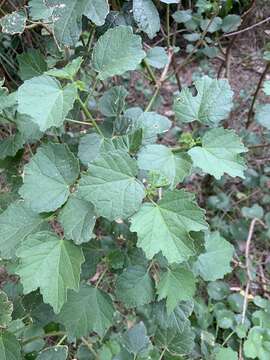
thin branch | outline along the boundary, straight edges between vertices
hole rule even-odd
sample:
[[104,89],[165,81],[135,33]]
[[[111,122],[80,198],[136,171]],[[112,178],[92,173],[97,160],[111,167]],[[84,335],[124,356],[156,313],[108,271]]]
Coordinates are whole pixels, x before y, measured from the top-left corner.
[[241,323],[244,324],[245,320],[246,312],[247,311],[248,299],[249,292],[251,281],[252,283],[252,278],[250,262],[250,257],[249,257],[251,241],[254,233],[256,223],[258,222],[260,224],[265,228],[266,227],[264,223],[259,219],[258,218],[254,218],[251,222],[249,229],[248,235],[245,248],[245,262],[248,279],[246,286],[244,298],[243,310],[242,311]]
[[156,89],[149,102],[145,110],[146,112],[150,111],[158,95],[163,84],[166,79],[167,74],[172,60],[173,55],[173,51],[170,47],[168,50],[168,62],[165,67],[162,73],[160,78],[157,83]]
[[236,31],[229,33],[225,34],[220,38],[228,37],[240,34],[241,33],[248,31],[265,23],[270,21],[270,16],[266,18],[267,19],[261,20],[261,21],[250,26],[241,30]]
[[89,118],[93,125],[96,129],[99,134],[103,137],[104,137],[104,136],[102,132],[97,124],[95,120],[92,116],[86,105],[84,103],[80,98],[78,95],[77,99],[80,104],[83,111],[88,118]]
[[168,75],[168,79],[169,78],[174,74],[174,72],[178,73],[189,61],[200,46],[203,44],[205,36],[207,35],[208,29],[209,29],[217,14],[217,12],[215,12],[209,22],[202,34],[201,37],[196,44],[193,49],[186,58],[183,62],[178,65],[173,73]]
[[266,76],[266,75],[270,68],[270,62],[268,62],[261,76],[257,85],[256,91],[255,92],[253,98],[248,114],[248,118],[246,124],[246,128],[247,130],[252,121],[253,115],[253,111],[256,101],[258,95],[261,88],[263,82]]

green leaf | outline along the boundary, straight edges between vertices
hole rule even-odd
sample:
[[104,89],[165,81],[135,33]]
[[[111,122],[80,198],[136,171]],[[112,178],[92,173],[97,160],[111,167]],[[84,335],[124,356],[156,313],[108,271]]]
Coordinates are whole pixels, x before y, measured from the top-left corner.
[[136,22],[139,28],[147,34],[150,39],[153,39],[158,31],[160,30],[160,21],[159,14],[152,0],[133,0],[133,15]]
[[55,346],[46,349],[39,353],[39,354],[36,359],[37,360],[66,360],[68,356],[68,347],[66,346]]
[[24,143],[31,143],[35,142],[41,138],[43,134],[39,129],[39,126],[35,123],[32,120],[28,115],[21,114],[17,112],[16,114],[16,118],[13,120],[16,122],[17,128],[21,136]]
[[123,26],[118,26],[105,32],[105,34],[100,37],[93,50],[93,67],[98,73],[98,77],[102,80],[115,75],[121,75],[127,71],[131,70],[135,70],[145,56],[145,54],[142,48],[142,44],[140,36],[134,35],[131,27]]
[[103,153],[89,165],[87,172],[83,174],[79,182],[78,197],[92,202],[96,208],[97,214],[111,220],[122,218],[123,219],[128,217],[138,210],[145,195],[143,186],[135,177],[138,171],[136,163],[128,154],[119,150],[108,153]]
[[90,133],[82,136],[79,143],[78,154],[78,156],[82,163],[86,166],[87,166],[93,161],[97,158],[101,151],[106,148],[106,144],[107,140],[96,133]]
[[139,212],[132,217],[131,221],[132,223],[130,228],[132,232],[137,232],[138,236],[137,246],[142,248],[149,259],[161,251],[170,263],[180,263],[187,260],[191,256],[195,254],[195,247],[192,239],[188,232],[191,231],[198,231],[207,229],[207,224],[204,219],[204,211],[198,207],[194,200],[193,195],[182,190],[167,191],[163,198],[156,204],[148,203],[144,203]]
[[217,125],[222,120],[228,117],[233,105],[232,101],[233,93],[227,80],[223,79],[222,80],[212,79],[207,76],[205,76],[194,82],[198,94],[194,97],[192,93],[188,88],[184,88],[181,92],[178,98],[176,98],[174,105],[174,109],[177,117],[180,122],[191,122],[196,120],[204,124],[211,125]]
[[12,203],[4,212],[0,214],[0,236],[1,256],[6,259],[14,257],[17,246],[30,234],[38,230],[43,222],[44,222],[44,218],[39,215],[31,210],[23,201],[17,201],[19,202]]
[[160,328],[165,329],[169,328],[172,329],[176,329],[180,332],[183,331],[186,324],[190,324],[188,317],[192,314],[194,306],[193,301],[189,300],[189,301],[179,303],[169,315],[164,301],[155,304],[154,309],[154,314],[157,323]]
[[147,51],[147,55],[146,59],[149,65],[150,65],[155,68],[160,69],[164,68],[167,65],[168,61],[168,56],[164,48],[162,47],[157,47],[159,46],[151,48]]
[[42,132],[53,126],[60,127],[63,123],[67,114],[72,108],[77,95],[77,90],[73,84],[69,84],[62,88],[61,84],[56,80],[46,75],[42,75],[25,81],[24,84],[19,87],[18,92],[18,111],[23,114],[27,114],[31,117],[33,122],[38,124]]
[[189,324],[187,322],[181,332],[176,329],[169,328],[165,329],[159,328],[155,335],[155,340],[158,347],[165,348],[171,353],[181,355],[189,354],[193,350],[194,346],[194,342],[195,334],[192,330]]
[[0,358],[4,360],[21,360],[22,358],[21,353],[21,349],[20,344],[14,335],[8,332],[4,332],[0,334]]
[[84,284],[82,284],[78,293],[73,291],[68,292],[68,301],[63,307],[59,315],[59,321],[64,324],[70,336],[78,337],[87,336],[90,332],[94,331],[102,337],[104,336],[106,332],[113,323],[114,310],[111,299],[108,294],[94,287]]
[[98,107],[101,113],[106,116],[109,117],[116,117],[120,115],[124,109],[125,105],[125,99],[128,94],[128,91],[122,86],[115,86],[104,92],[98,103]]
[[69,187],[75,182],[79,174],[79,168],[77,160],[65,144],[58,144],[48,143],[39,147],[36,154],[32,158],[30,162],[24,167],[24,183],[19,192],[22,197],[29,203],[32,209],[38,212],[48,212],[53,211],[60,207],[67,199],[70,193]]
[[244,171],[246,167],[243,160],[239,155],[239,154],[247,151],[238,135],[234,131],[221,128],[218,128],[207,131],[202,138],[202,146],[196,146],[189,150],[188,153],[191,157],[194,165],[200,168],[205,172],[213,175],[216,179],[220,179],[225,173],[233,177],[240,176],[238,177],[244,178]]
[[241,212],[243,216],[243,217],[251,219],[255,218],[262,219],[264,215],[264,211],[263,207],[262,207],[256,203],[250,207],[242,207]]
[[107,14],[108,16],[109,11],[109,7],[108,0],[91,0],[93,1],[88,1],[86,2],[86,6],[84,10],[84,15],[94,23],[98,26],[104,25]]
[[2,140],[0,140],[0,159],[3,159],[9,156],[15,156],[18,151],[22,148],[24,143],[22,135],[20,133],[16,133],[16,134],[10,136]]
[[63,45],[74,46],[77,42],[79,38],[82,28],[81,21],[83,12],[84,12],[86,1],[76,0],[46,0],[46,6],[52,11],[53,29],[54,35],[58,43]]
[[162,115],[158,114],[154,112],[144,112],[135,118],[135,127],[138,128],[142,128],[143,130],[143,145],[147,145],[150,144],[155,143],[158,137],[157,135],[162,134],[168,131],[171,126],[171,121],[166,117]]
[[13,309],[13,305],[11,301],[10,302],[7,295],[4,291],[0,290],[0,328],[6,328],[10,323],[12,319],[11,314],[12,316]]
[[44,0],[30,0],[28,3],[30,16],[32,20],[44,20],[47,22],[52,21],[51,16],[53,12],[53,8],[49,8],[45,3]]
[[138,164],[140,169],[147,170],[157,171],[167,179],[173,189],[179,182],[183,181],[185,177],[189,175],[191,170],[192,164],[190,157],[185,153],[178,152],[176,153],[169,148],[163,145],[159,144],[151,144],[153,145],[148,145],[142,148],[138,155]]
[[52,13],[53,26],[55,38],[59,43],[64,45],[75,46],[82,31],[82,15],[84,15],[98,26],[103,25],[106,17],[109,11],[108,0],[90,0],[92,1],[84,0],[46,0],[46,6],[48,10],[47,13],[43,7],[42,10],[42,14],[46,16]]
[[255,326],[249,332],[247,340],[244,343],[244,354],[249,358],[255,359],[257,358],[260,360],[268,360],[270,356],[269,342],[270,340],[270,330]]
[[263,90],[266,96],[267,94],[269,97],[270,93],[270,80],[265,80],[263,86]]
[[49,303],[53,308],[55,313],[59,313],[63,305],[67,299],[67,289],[71,289],[78,290],[79,288],[81,265],[84,261],[84,257],[81,248],[75,246],[72,242],[60,239],[52,233],[48,232],[39,232],[28,237],[18,249],[16,254],[21,260],[16,272],[20,276],[25,295],[39,288],[45,303]]
[[151,344],[149,337],[147,335],[147,331],[143,322],[140,322],[131,328],[123,335],[121,340],[123,346],[127,351],[135,356],[147,356],[149,349],[149,347]]
[[94,236],[93,231],[96,221],[96,217],[94,207],[91,203],[84,200],[79,199],[74,196],[71,196],[65,205],[61,210],[59,214],[59,220],[64,230],[65,238],[73,240],[77,245],[87,242]]
[[45,73],[48,75],[62,79],[73,80],[75,76],[79,70],[81,65],[83,61],[83,59],[82,57],[78,57],[74,59],[64,67],[60,69],[55,68],[48,71]]
[[20,79],[24,81],[43,74],[47,69],[47,64],[44,58],[44,57],[39,50],[35,49],[29,49],[28,51],[17,55],[17,59],[19,64],[19,73]]
[[206,28],[208,33],[213,33],[221,29],[222,23],[222,19],[219,17],[215,17],[212,19],[202,19],[200,22],[200,26],[203,31],[206,31]]
[[23,33],[24,30],[26,25],[26,21],[27,19],[24,11],[15,11],[5,16],[0,19],[0,24],[2,28],[2,32],[5,33],[13,35],[15,34],[19,34]]
[[157,287],[158,296],[158,300],[163,300],[161,299],[167,298],[166,302],[168,314],[174,310],[177,305],[179,301],[183,301],[191,299],[194,296],[196,288],[195,282],[195,278],[192,272],[185,267],[181,266],[174,266],[167,269],[165,273],[163,273]]
[[219,348],[215,355],[215,360],[236,360],[238,359],[238,355],[236,351],[234,351],[230,348]]
[[226,273],[231,272],[230,262],[231,262],[234,252],[234,247],[227,241],[217,232],[217,231],[207,235],[205,241],[205,246],[206,252],[200,255],[199,256],[197,262],[195,263],[195,267],[198,272],[205,281],[214,281],[218,279],[222,279]]
[[238,15],[232,14],[228,14],[230,15],[225,16],[222,22],[222,31],[226,33],[236,31],[240,25],[242,21],[240,16]]
[[262,126],[270,130],[270,115],[269,117],[270,111],[270,104],[262,104],[256,107],[255,120]]
[[175,12],[172,16],[174,20],[178,23],[185,23],[191,20],[192,18],[192,10],[188,9],[190,10],[180,10]]
[[154,300],[154,285],[152,280],[147,269],[142,266],[137,265],[135,266],[131,266],[125,269],[121,275],[117,277],[116,286],[116,295],[118,299],[124,303],[126,307],[130,308],[139,306],[147,304]]

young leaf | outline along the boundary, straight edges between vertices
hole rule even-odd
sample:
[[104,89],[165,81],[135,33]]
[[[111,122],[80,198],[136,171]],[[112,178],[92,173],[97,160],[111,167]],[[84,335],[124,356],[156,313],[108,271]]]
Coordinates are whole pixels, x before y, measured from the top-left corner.
[[246,167],[243,160],[239,155],[239,154],[247,151],[237,134],[233,130],[229,130],[221,128],[216,128],[206,132],[202,139],[202,146],[196,146],[189,150],[188,153],[191,157],[194,165],[200,168],[205,172],[213,175],[216,179],[220,179],[223,174],[226,173],[233,177],[238,176],[244,178],[244,171]]
[[147,355],[149,351],[149,347],[151,344],[149,337],[147,335],[147,331],[143,322],[140,322],[128,330],[122,337],[122,344],[127,351],[135,356],[143,356],[143,357]]
[[137,246],[142,248],[149,259],[161,251],[170,263],[180,263],[186,260],[191,256],[195,254],[195,249],[193,241],[188,231],[198,231],[207,229],[207,224],[204,218],[204,211],[198,207],[194,200],[192,195],[182,190],[167,191],[161,200],[156,204],[148,203],[144,203],[139,212],[132,217],[131,231],[138,233],[138,241]]
[[21,352],[21,348],[20,344],[16,338],[12,333],[7,332],[4,332],[0,333],[0,358],[4,360],[20,360],[22,359]]
[[79,182],[78,197],[92,202],[97,210],[97,214],[111,220],[122,218],[123,219],[129,217],[137,211],[145,195],[143,186],[135,177],[138,171],[136,163],[128,154],[120,150],[109,153],[103,153],[89,165],[87,172],[83,174]]
[[230,263],[232,259],[234,251],[234,247],[219,234],[219,232],[214,232],[206,236],[205,245],[206,252],[200,255],[199,256],[197,261],[195,264],[195,268],[201,276],[205,281],[214,281],[218,279],[222,279],[225,275],[231,271]]
[[81,248],[75,246],[72,242],[60,239],[53,233],[47,232],[39,232],[28,237],[18,249],[16,254],[21,260],[16,272],[20,276],[25,295],[39,288],[45,303],[49,303],[53,308],[55,313],[59,313],[63,305],[67,299],[67,289],[79,290],[79,286],[81,266],[84,261],[84,257]]
[[63,88],[57,80],[45,75],[35,77],[25,81],[18,89],[18,110],[20,113],[29,115],[32,119],[32,121],[38,124],[41,131],[45,131],[51,127],[60,127],[63,123],[67,114],[72,108],[77,95],[77,89],[71,84],[67,85]]
[[232,101],[233,93],[227,80],[221,79],[223,80],[212,79],[207,76],[205,76],[194,82],[197,91],[197,95],[193,96],[191,91],[187,88],[184,88],[181,92],[179,96],[175,101],[174,108],[178,120],[182,122],[191,122],[196,120],[207,125],[216,125],[228,116],[231,110],[233,105]]
[[83,61],[83,58],[81,57],[77,57],[69,63],[64,67],[60,69],[55,68],[48,71],[45,73],[48,75],[62,79],[72,80],[75,76],[79,70],[81,65]]
[[116,287],[116,293],[117,299],[121,301],[129,308],[135,307],[147,304],[154,300],[154,285],[152,280],[148,273],[147,269],[142,266],[137,265],[135,266],[131,266],[124,270],[122,274],[117,278]]
[[105,32],[105,34],[100,37],[93,50],[93,67],[98,73],[98,77],[102,80],[115,75],[120,75],[130,70],[135,70],[137,66],[145,56],[142,46],[141,39],[138,35],[134,35],[131,27],[125,26],[118,26]]
[[158,31],[160,30],[160,21],[159,14],[152,0],[133,0],[133,15],[136,22],[139,28],[147,34],[150,39],[153,39]]
[[141,149],[138,155],[138,164],[140,169],[147,170],[153,170],[157,171],[166,178],[167,178],[172,189],[180,182],[183,181],[185,177],[189,175],[192,165],[191,159],[188,154],[179,152],[177,153],[173,152],[170,148],[160,144],[153,144],[151,145],[147,145]]
[[29,203],[32,209],[38,212],[48,212],[56,210],[59,207],[66,201],[70,193],[69,187],[75,182],[79,174],[79,168],[78,161],[65,144],[57,144],[50,143],[40,146],[28,165],[25,166],[24,171],[24,183],[19,192],[22,197]]
[[90,332],[95,331],[99,336],[103,337],[108,329],[112,324],[114,314],[114,310],[111,299],[108,294],[94,287],[85,284],[81,284],[79,292],[69,291],[68,296],[68,301],[63,307],[58,317],[60,322],[64,324],[70,336],[78,337],[87,336]]
[[195,334],[188,323],[183,327],[185,328],[181,332],[176,329],[169,328],[165,329],[159,328],[155,334],[155,338],[157,345],[162,348],[166,348],[169,352],[180,355],[189,354],[193,350],[195,343],[194,345]]
[[17,246],[30,234],[38,230],[43,222],[44,222],[44,218],[39,215],[31,210],[23,201],[17,201],[19,202],[12,203],[4,212],[0,214],[0,240],[1,256],[6,259],[14,257]]
[[194,296],[196,288],[195,282],[195,278],[192,272],[186,268],[182,266],[175,266],[166,269],[168,270],[162,275],[157,288],[158,296],[158,300],[163,300],[161,299],[167,298],[166,302],[167,308],[169,314],[173,311],[179,302],[191,299]]
[[0,19],[0,24],[2,28],[2,32],[5,33],[13,35],[16,34],[20,34],[24,31],[27,19],[24,11],[15,11],[5,16]]
[[37,357],[36,360],[66,360],[68,356],[68,347],[66,346],[61,346],[57,345],[59,346],[50,347],[40,352]]
[[94,207],[91,203],[84,200],[79,199],[72,195],[68,200],[64,207],[61,210],[59,214],[59,221],[63,227],[66,239],[70,239],[74,241],[78,245],[87,242],[94,236],[93,231],[96,221],[96,217]]
[[6,328],[10,323],[12,319],[11,314],[12,316],[13,309],[13,305],[11,301],[10,302],[7,295],[4,291],[0,290],[0,328]]
[[26,52],[17,55],[17,59],[19,64],[19,74],[20,78],[24,81],[43,74],[47,69],[47,64],[43,56],[39,50],[35,49],[31,49]]

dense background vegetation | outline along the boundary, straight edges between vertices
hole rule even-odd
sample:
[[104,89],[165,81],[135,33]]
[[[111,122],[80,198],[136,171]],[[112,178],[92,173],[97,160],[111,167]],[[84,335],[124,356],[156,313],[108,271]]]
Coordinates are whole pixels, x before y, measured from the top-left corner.
[[0,284],[0,359],[77,360],[159,360],[194,359],[217,360],[270,359],[270,267],[269,248],[270,226],[270,80],[269,5],[267,0],[41,0],[19,1],[1,0],[0,77],[0,246],[1,261]]

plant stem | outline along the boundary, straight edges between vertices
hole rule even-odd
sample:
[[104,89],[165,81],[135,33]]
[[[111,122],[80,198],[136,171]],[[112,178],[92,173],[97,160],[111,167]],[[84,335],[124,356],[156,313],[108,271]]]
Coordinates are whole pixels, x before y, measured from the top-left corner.
[[66,335],[66,332],[62,331],[57,331],[55,332],[47,333],[43,335],[38,336],[34,336],[24,340],[22,342],[23,345],[27,344],[39,339],[51,337],[55,337],[62,336]]
[[105,269],[100,276],[95,285],[96,288],[98,288],[98,287],[106,273],[108,269],[106,267]]
[[159,358],[159,360],[163,360],[162,359],[167,349],[166,347],[165,347],[162,352]]
[[170,6],[171,5],[167,4],[166,11],[166,25],[167,41],[167,46],[169,50],[170,47]]
[[205,36],[207,35],[208,30],[217,14],[217,12],[215,12],[209,22],[207,26],[203,32],[201,36],[201,37],[196,44],[193,49],[183,62],[179,64],[173,72],[167,76],[167,79],[171,77],[174,73],[178,73],[189,61],[200,46],[203,44]]
[[145,110],[145,112],[146,112],[150,111],[158,95],[160,90],[160,86],[157,86],[155,91],[150,100]]
[[243,310],[242,311],[241,322],[243,325],[245,321],[245,317],[247,309],[248,302],[248,298],[250,286],[252,280],[252,276],[250,266],[250,260],[249,255],[251,242],[255,228],[255,226],[257,222],[263,226],[264,228],[266,227],[264,223],[259,219],[255,218],[251,221],[250,225],[247,239],[245,249],[245,265],[248,277],[248,280],[246,286],[244,298]]
[[82,343],[86,346],[95,357],[97,359],[98,359],[98,355],[94,349],[93,350],[93,345],[86,339],[83,337],[81,337],[81,339]]
[[61,345],[63,342],[67,337],[67,335],[65,334],[56,345],[57,346]]
[[249,108],[248,119],[246,125],[246,129],[249,127],[252,121],[253,115],[253,111],[256,101],[258,95],[261,88],[263,82],[268,71],[270,67],[270,62],[268,62],[260,78],[255,92],[253,98],[250,109]]
[[82,121],[80,121],[72,119],[67,118],[64,120],[71,122],[83,125],[92,126],[94,125],[91,123],[86,122]]
[[102,132],[97,124],[95,120],[92,116],[90,112],[85,104],[80,98],[78,95],[77,99],[79,102],[83,111],[87,117],[88,117],[99,134],[103,137],[104,137],[103,133]]
[[157,80],[154,73],[152,69],[148,63],[147,60],[145,60],[144,58],[143,63],[152,81],[155,85],[157,84]]

